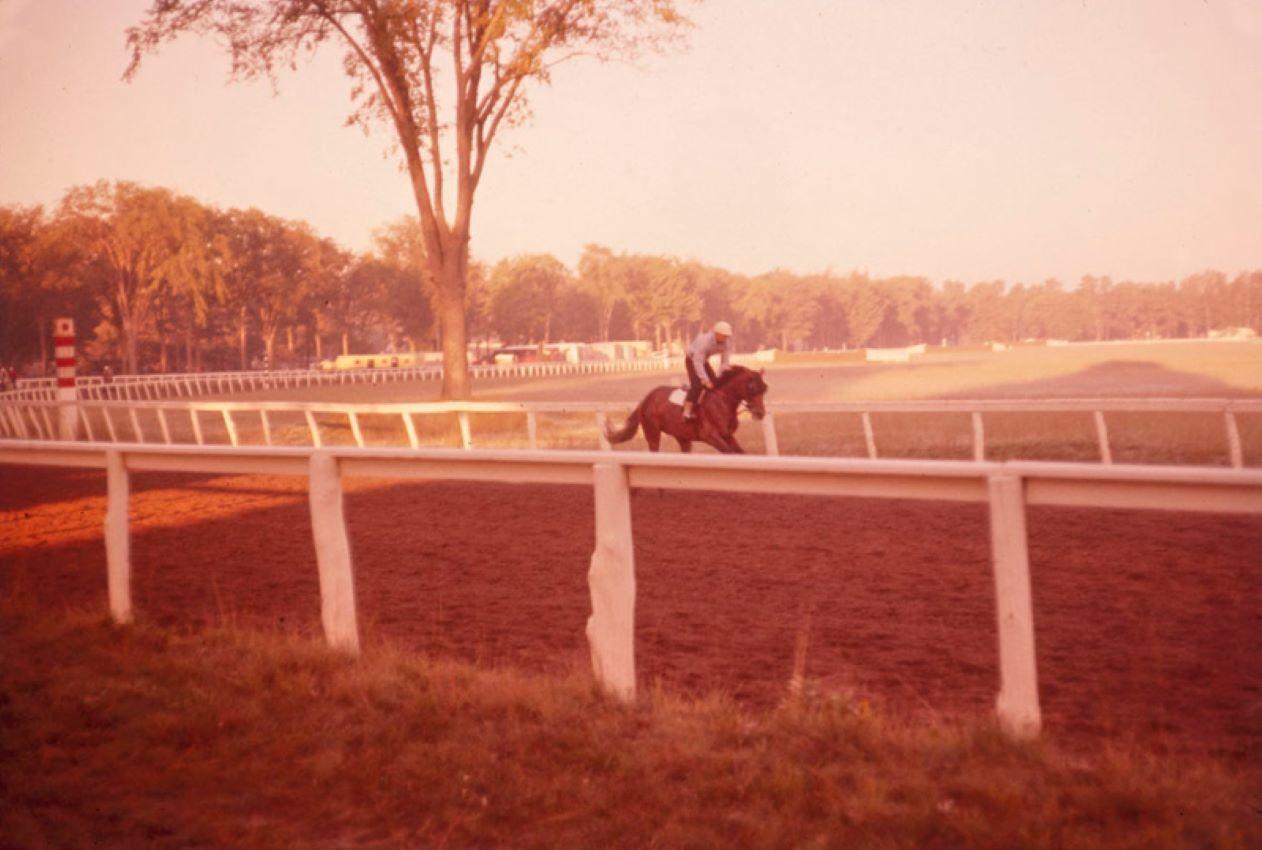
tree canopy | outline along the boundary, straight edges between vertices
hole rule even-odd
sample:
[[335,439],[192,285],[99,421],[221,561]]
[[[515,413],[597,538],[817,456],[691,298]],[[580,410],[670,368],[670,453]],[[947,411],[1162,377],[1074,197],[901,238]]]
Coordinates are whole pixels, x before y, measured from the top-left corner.
[[[214,369],[301,366],[338,353],[436,349],[442,332],[426,297],[433,282],[414,235],[420,223],[410,216],[378,229],[371,251],[355,256],[303,222],[286,220],[256,209],[219,209],[166,189],[103,182],[71,188],[51,213],[39,207],[0,206],[0,363],[48,364],[52,356],[49,329],[54,316],[74,316],[88,369],[111,363],[119,370]],[[735,323],[738,348],[832,349],[915,344],[1013,342],[1025,339],[1107,340],[1204,336],[1213,329],[1249,327],[1262,334],[1262,269],[1229,274],[1210,269],[1177,281],[1135,282],[1088,275],[1073,287],[1054,280],[1037,283],[990,281],[932,283],[918,276],[874,277],[859,272],[800,275],[780,269],[752,277],[692,261],[587,245],[573,270],[549,254],[528,254],[503,260],[491,268],[471,260],[465,319],[482,344],[651,338],[659,345],[680,344],[721,318]]]
[[469,240],[475,194],[481,182],[493,144],[503,129],[525,120],[529,114],[528,90],[532,84],[549,83],[555,65],[581,55],[607,59],[673,43],[688,23],[675,0],[154,0],[143,20],[127,32],[132,59],[126,75],[135,75],[144,57],[186,32],[214,38],[226,45],[234,78],[272,77],[331,42],[342,48],[344,68],[353,81],[351,123],[388,126],[403,158],[418,212],[420,234],[432,281],[430,296],[440,326],[445,365],[443,395],[464,398],[470,393],[466,360]]

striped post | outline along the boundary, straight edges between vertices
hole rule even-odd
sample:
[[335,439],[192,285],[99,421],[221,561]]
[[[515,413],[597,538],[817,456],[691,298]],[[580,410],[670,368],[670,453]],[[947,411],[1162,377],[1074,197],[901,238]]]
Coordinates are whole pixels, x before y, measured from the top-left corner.
[[71,403],[58,406],[60,438],[64,440],[76,440],[79,415],[77,406],[72,403],[76,401],[76,362],[74,321],[70,318],[56,318],[54,322],[53,334],[55,350],[55,361],[57,376],[57,401]]

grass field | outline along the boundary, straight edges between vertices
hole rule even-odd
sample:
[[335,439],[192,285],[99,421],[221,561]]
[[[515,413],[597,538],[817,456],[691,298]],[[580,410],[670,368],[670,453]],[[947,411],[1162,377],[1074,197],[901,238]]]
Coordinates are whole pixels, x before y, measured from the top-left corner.
[[306,641],[220,630],[185,636],[142,626],[120,629],[95,618],[52,616],[7,603],[0,613],[0,638],[7,654],[0,701],[0,848],[589,847],[1135,848],[1250,848],[1262,842],[1254,778],[1204,760],[1157,758],[1122,743],[1085,756],[1050,745],[1007,743],[988,722],[916,724],[895,721],[867,702],[842,699],[792,702],[755,716],[722,699],[682,700],[658,693],[630,707],[603,700],[585,678],[526,677],[428,661],[382,649],[354,662]]
[[[1004,353],[966,352],[941,355],[908,364],[773,365],[767,370],[768,402],[933,399],[1118,398],[1245,398],[1262,396],[1262,344],[1188,343],[1016,349]],[[1114,462],[1225,464],[1229,461],[1224,423],[1219,415],[1119,413],[1108,416]],[[1100,460],[1090,413],[987,414],[985,417],[987,456],[995,459]],[[677,380],[672,374],[641,374],[481,380],[475,384],[476,398],[487,400],[607,401],[624,416],[650,388]],[[969,415],[953,414],[874,414],[872,419],[879,453],[884,457],[970,458],[973,447]],[[776,421],[780,451],[787,455],[866,457],[861,420],[856,414],[781,414]],[[435,400],[439,389],[434,381],[261,391],[231,398],[371,403]],[[589,414],[548,414],[539,418],[539,446],[546,448],[599,448],[593,417]],[[471,419],[475,445],[485,447],[525,447],[525,415],[476,413]],[[460,446],[460,432],[454,415],[416,417],[419,436],[424,445]],[[397,417],[364,416],[360,423],[369,444],[407,446],[406,431]],[[1237,416],[1246,465],[1262,466],[1262,414]],[[303,444],[310,439],[301,414],[273,415],[274,440]],[[345,416],[318,415],[323,437],[328,444],[354,444]],[[765,451],[761,429],[746,418],[737,436],[750,453]],[[241,416],[237,424],[243,442],[263,443],[262,425],[255,417]],[[208,414],[200,420],[208,442],[228,443],[223,422]],[[190,423],[178,418],[171,423],[176,440],[193,441]],[[150,413],[141,422],[154,440],[159,428]],[[642,437],[623,447],[644,450]],[[104,423],[94,414],[95,427],[104,433]],[[674,441],[665,440],[664,450],[675,451]]]

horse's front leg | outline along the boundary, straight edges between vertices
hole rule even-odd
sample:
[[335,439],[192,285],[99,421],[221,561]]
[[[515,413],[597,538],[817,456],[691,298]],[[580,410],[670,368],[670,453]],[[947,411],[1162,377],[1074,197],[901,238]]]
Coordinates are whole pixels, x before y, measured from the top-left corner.
[[738,445],[734,447],[727,436],[711,428],[704,428],[700,431],[699,436],[703,441],[716,449],[721,453],[727,454],[736,453],[742,453],[742,449]]
[[742,446],[739,444],[734,435],[728,435],[726,438],[731,453],[744,454],[746,453]]

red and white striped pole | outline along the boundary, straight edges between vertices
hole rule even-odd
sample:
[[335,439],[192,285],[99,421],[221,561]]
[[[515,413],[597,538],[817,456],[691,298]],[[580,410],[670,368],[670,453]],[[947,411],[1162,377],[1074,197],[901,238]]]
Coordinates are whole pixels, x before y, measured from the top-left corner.
[[[59,318],[54,320],[53,332],[55,351],[55,361],[57,376],[57,401],[74,403],[77,399],[76,380],[76,361],[74,321],[70,318]],[[58,407],[60,435],[63,440],[75,440],[77,435],[78,410],[75,404],[63,404]]]

